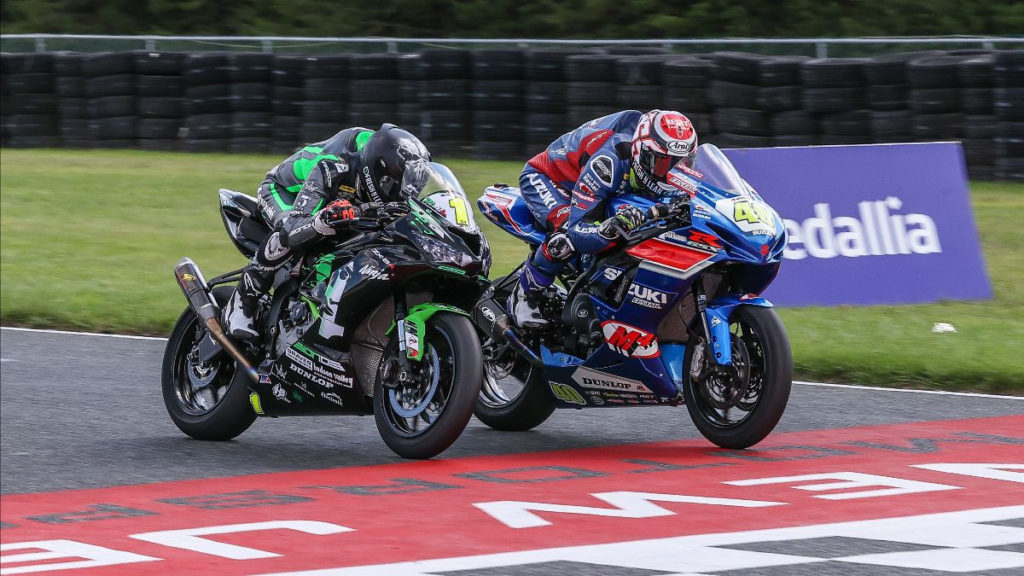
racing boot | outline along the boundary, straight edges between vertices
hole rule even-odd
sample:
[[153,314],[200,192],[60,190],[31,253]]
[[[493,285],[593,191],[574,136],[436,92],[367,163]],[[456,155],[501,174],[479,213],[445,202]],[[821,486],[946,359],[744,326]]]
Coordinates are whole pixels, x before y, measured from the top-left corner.
[[550,322],[541,312],[540,307],[541,291],[552,283],[553,278],[548,277],[539,272],[532,264],[528,263],[524,268],[520,277],[508,299],[507,309],[515,324],[523,329],[538,329],[546,327]]

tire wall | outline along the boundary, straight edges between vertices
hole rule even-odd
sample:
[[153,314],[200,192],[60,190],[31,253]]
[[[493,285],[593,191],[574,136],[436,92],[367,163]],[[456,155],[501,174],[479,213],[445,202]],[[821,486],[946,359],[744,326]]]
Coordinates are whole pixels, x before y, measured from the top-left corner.
[[304,142],[319,141],[348,126],[378,127],[382,122],[394,122],[418,134],[434,155],[524,161],[563,133],[594,117],[626,108],[679,110],[692,119],[702,140],[724,147],[831,145],[955,140],[963,143],[970,179],[1024,180],[1024,51],[970,50],[893,53],[872,58],[815,59],[801,56],[768,56],[739,52],[682,55],[649,48],[585,49],[430,49],[415,53],[293,55],[235,52],[2,53],[2,145],[6,147],[129,148],[199,152],[288,153]]

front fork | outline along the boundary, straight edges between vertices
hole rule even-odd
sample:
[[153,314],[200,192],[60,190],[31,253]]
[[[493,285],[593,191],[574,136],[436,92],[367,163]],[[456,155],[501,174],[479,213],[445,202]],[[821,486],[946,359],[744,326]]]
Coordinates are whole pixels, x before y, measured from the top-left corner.
[[700,321],[702,334],[697,334],[699,341],[696,346],[690,368],[691,377],[700,381],[712,372],[723,372],[734,374],[736,369],[733,363],[733,345],[729,318],[738,306],[774,307],[771,303],[760,296],[728,294],[718,298],[710,304],[699,281],[693,285],[693,292]]

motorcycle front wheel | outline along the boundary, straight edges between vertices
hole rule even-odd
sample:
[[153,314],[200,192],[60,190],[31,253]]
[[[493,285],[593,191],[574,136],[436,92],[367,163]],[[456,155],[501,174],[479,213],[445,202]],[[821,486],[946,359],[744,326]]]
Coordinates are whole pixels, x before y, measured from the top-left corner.
[[474,403],[480,391],[482,362],[479,343],[474,329],[468,318],[454,313],[439,312],[431,317],[427,324],[425,341],[422,345],[423,357],[417,361],[410,360],[411,372],[404,381],[400,377],[402,370],[398,357],[397,333],[391,337],[380,365],[374,389],[374,412],[377,428],[384,442],[399,456],[410,459],[426,459],[438,455],[449,447],[463,431],[472,415]]
[[[161,383],[163,399],[169,416],[179,429],[192,438],[217,441],[229,440],[241,434],[252,424],[256,416],[248,401],[248,381],[244,371],[236,369],[235,361],[224,352],[206,363],[199,358],[199,344],[208,332],[189,307],[182,313],[168,340],[163,358]],[[222,305],[232,291],[232,287],[220,287],[214,290],[214,296]]]
[[767,436],[780,420],[788,402],[792,383],[792,361],[789,340],[781,320],[773,309],[753,306],[742,306],[737,308],[730,319],[730,331],[732,335],[732,367],[724,371],[712,372],[699,379],[693,377],[693,362],[702,362],[695,346],[688,346],[684,366],[684,395],[687,408],[696,427],[710,441],[722,448],[743,449],[755,445]]

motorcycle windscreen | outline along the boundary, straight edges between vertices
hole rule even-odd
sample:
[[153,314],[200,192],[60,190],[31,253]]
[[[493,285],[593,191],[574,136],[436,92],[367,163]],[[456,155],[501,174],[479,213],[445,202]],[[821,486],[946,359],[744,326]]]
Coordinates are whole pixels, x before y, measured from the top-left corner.
[[408,185],[412,189],[417,189],[416,196],[426,205],[450,224],[464,232],[471,233],[479,233],[480,229],[476,221],[468,197],[458,180],[449,168],[436,162],[428,162],[425,171],[422,175],[416,175],[417,182],[403,183],[403,189]]
[[689,169],[684,166],[676,166],[672,171],[698,179],[705,184],[729,195],[742,196],[751,196],[752,189],[740,175],[733,165],[719,148],[712,144],[707,143],[699,146],[693,168]]

